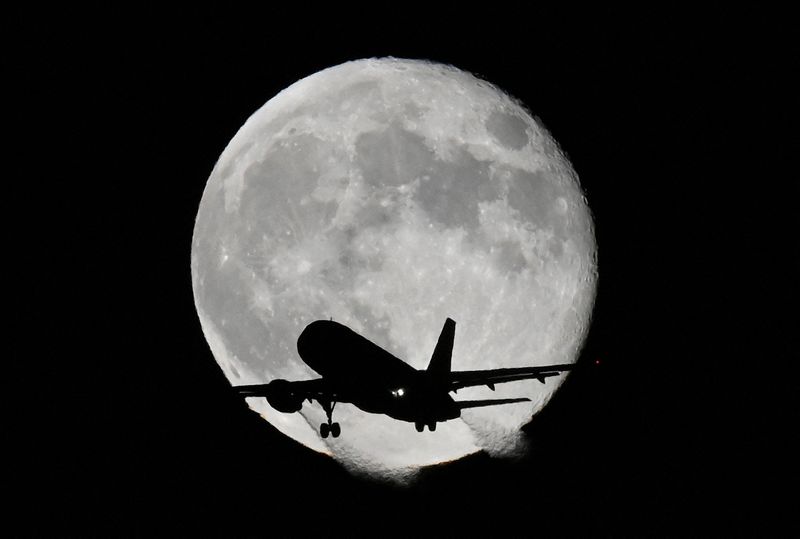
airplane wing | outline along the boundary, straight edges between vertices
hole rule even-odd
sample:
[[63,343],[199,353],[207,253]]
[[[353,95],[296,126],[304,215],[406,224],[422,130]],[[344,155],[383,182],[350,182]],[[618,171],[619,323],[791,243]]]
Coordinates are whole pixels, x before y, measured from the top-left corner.
[[554,365],[530,367],[467,371],[459,371],[451,372],[449,378],[449,391],[456,391],[464,387],[481,386],[486,386],[493,390],[495,384],[503,383],[527,379],[536,379],[545,384],[546,378],[558,375],[573,368],[573,364]]
[[261,384],[234,386],[234,390],[243,397],[264,397],[268,398],[278,396],[290,395],[295,399],[300,401],[309,400],[327,400],[339,402],[347,402],[325,379],[319,378],[310,380],[297,381],[275,380],[267,384]]

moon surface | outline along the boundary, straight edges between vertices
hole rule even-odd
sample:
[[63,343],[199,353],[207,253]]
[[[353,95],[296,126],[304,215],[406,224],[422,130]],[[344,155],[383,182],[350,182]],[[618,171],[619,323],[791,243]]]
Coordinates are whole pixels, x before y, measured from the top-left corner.
[[[206,183],[195,225],[191,263],[194,298],[202,328],[215,358],[232,385],[266,383],[276,378],[299,380],[319,377],[298,356],[295,340],[313,320],[334,318],[420,370],[425,368],[447,316],[458,321],[452,362],[454,371],[576,362],[590,322],[596,287],[596,251],[592,218],[574,170],[551,136],[519,103],[492,85],[452,66],[391,58],[353,61],[309,75],[278,94],[251,116],[226,147]],[[314,450],[331,455],[351,471],[387,478],[403,478],[423,466],[452,460],[483,450],[495,456],[509,456],[525,449],[519,428],[544,406],[564,379],[564,374],[541,383],[534,380],[459,390],[455,400],[528,396],[532,402],[466,410],[459,419],[440,424],[435,432],[416,433],[413,424],[363,412],[349,404],[338,404],[333,417],[342,426],[342,437],[322,440],[317,427],[326,419],[320,405],[305,403],[299,413],[282,415],[260,398],[248,398],[248,405],[283,433]]]

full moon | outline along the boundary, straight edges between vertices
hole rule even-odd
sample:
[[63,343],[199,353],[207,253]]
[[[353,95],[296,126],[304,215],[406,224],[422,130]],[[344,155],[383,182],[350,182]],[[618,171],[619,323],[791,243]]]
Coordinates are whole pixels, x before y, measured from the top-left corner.
[[[418,369],[425,369],[446,317],[458,321],[452,359],[453,371],[570,363],[576,361],[590,322],[596,287],[596,251],[592,218],[574,170],[550,134],[517,101],[489,83],[454,67],[428,62],[388,58],[353,61],[309,75],[273,97],[247,120],[222,153],[204,189],[193,234],[191,265],[195,303],[201,326],[216,360],[232,385],[266,383],[274,379],[303,380],[319,377],[299,358],[295,342],[305,326],[317,319],[337,320]],[[456,400],[528,396],[532,402],[464,410],[461,418],[441,424],[435,432],[416,433],[414,424],[364,412],[344,402],[336,407],[335,415],[343,435],[322,440],[318,428],[326,417],[318,403],[305,403],[299,413],[283,414],[271,408],[263,398],[247,398],[248,405],[281,432],[312,449],[332,456],[352,472],[387,478],[403,478],[422,467],[484,451],[494,456],[512,456],[526,449],[520,428],[542,409],[566,376],[562,375],[541,382],[533,380],[459,390]]]

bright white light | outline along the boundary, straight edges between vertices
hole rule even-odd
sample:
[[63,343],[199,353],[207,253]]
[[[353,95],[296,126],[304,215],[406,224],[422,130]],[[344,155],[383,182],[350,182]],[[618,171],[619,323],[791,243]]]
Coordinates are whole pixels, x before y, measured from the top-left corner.
[[398,388],[400,389],[394,390],[392,392],[393,396],[397,397],[401,397],[403,396],[405,392],[403,388]]

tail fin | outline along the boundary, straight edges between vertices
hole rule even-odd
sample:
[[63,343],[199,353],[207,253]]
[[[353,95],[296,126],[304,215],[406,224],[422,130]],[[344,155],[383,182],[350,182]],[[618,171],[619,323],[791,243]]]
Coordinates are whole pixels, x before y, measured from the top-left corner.
[[448,318],[445,322],[428,366],[426,371],[436,379],[444,381],[451,371],[451,358],[454,341],[455,327],[456,323],[452,319]]

